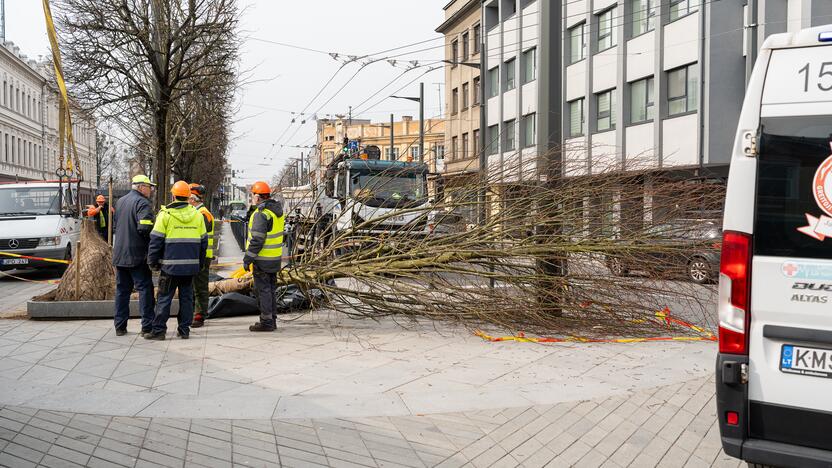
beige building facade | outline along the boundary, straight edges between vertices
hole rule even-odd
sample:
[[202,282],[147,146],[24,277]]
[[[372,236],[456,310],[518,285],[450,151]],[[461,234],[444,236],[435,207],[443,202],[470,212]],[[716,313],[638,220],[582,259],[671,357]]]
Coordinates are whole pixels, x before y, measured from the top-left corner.
[[445,35],[445,114],[447,118],[445,137],[445,154],[443,176],[446,196],[450,199],[466,199],[476,196],[470,186],[476,179],[479,169],[481,86],[479,63],[481,59],[481,0],[452,0],[444,6],[445,20],[435,31]]
[[[2,83],[0,94],[0,181],[31,180],[46,180],[55,179],[58,165],[58,153],[59,95],[44,71],[50,65],[32,60],[21,54],[19,48],[10,42],[0,42],[0,79]],[[96,172],[95,158],[96,132],[94,120],[80,112],[73,111],[73,131],[84,181],[81,185],[88,190],[84,202],[94,188]]]

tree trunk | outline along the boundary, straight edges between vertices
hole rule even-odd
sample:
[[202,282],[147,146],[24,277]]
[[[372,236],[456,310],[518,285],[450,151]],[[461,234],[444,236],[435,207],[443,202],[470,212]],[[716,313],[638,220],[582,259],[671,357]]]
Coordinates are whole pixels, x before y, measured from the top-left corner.
[[168,162],[167,118],[168,118],[167,104],[159,104],[155,113],[154,117],[156,140],[157,140],[155,161],[156,183],[157,183],[154,209],[166,203],[168,190],[170,169]]

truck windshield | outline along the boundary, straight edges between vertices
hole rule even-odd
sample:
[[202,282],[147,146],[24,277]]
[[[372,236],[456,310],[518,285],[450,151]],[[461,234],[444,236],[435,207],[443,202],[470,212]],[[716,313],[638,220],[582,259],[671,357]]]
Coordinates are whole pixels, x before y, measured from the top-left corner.
[[400,172],[386,171],[372,171],[364,169],[354,170],[350,171],[351,181],[350,188],[353,198],[371,207],[392,208],[407,208],[422,205],[426,200],[426,182],[424,173],[404,171]]
[[58,192],[57,188],[45,187],[35,187],[29,188],[25,187],[5,188],[0,187],[0,216],[16,216],[56,214],[60,213],[58,205]]
[[820,205],[825,205],[828,211],[832,206],[825,197],[832,194],[832,174],[819,168],[827,166],[826,161],[832,157],[832,116],[799,116],[795,117],[771,117],[762,119],[756,199],[756,210],[754,234],[754,251],[756,255],[832,259],[831,239],[823,240],[830,228],[811,221],[828,219],[832,215]]

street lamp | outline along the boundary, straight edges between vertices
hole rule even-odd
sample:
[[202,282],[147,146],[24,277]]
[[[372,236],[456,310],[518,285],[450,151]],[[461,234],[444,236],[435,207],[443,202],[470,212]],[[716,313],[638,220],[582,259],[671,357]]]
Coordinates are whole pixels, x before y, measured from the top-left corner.
[[[391,98],[405,99],[410,101],[419,102],[419,162],[423,162],[425,129],[424,126],[424,83],[420,82],[420,93],[419,97],[409,97],[392,95]],[[391,148],[391,157],[393,152],[392,147]]]

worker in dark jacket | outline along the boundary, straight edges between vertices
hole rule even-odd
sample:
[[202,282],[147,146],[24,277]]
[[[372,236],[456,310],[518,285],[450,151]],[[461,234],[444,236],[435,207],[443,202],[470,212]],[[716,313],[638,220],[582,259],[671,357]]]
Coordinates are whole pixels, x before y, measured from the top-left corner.
[[147,261],[152,269],[161,271],[159,282],[159,294],[155,314],[152,333],[145,334],[144,338],[150,340],[164,340],[172,301],[178,289],[179,295],[179,303],[177,335],[183,339],[188,339],[194,311],[194,299],[193,280],[207,260],[206,256],[208,241],[204,218],[188,201],[192,191],[186,181],[177,181],[170,190],[175,200],[161,210],[151,233],[151,238]]
[[254,287],[256,291],[260,313],[260,320],[248,329],[253,332],[267,332],[276,330],[276,310],[275,299],[277,275],[281,268],[281,262],[285,219],[280,202],[271,199],[271,191],[267,183],[261,181],[254,184],[251,189],[253,196],[253,202],[257,207],[250,217],[248,224],[248,236],[243,264],[247,272],[253,266]]
[[114,237],[113,254],[113,264],[116,268],[116,289],[114,319],[116,335],[121,336],[127,333],[130,297],[134,289],[139,293],[139,307],[141,315],[141,334],[151,332],[155,303],[151,272],[147,264],[147,257],[150,233],[153,226],[153,215],[149,199],[155,186],[146,175],[137,175],[132,180],[132,190],[117,202],[114,220],[114,225],[119,226],[118,235]]

